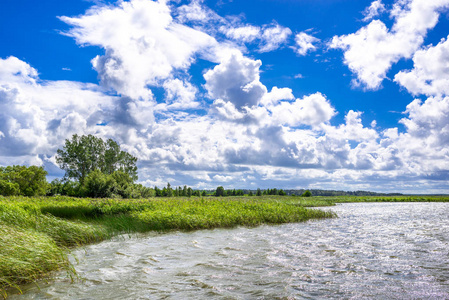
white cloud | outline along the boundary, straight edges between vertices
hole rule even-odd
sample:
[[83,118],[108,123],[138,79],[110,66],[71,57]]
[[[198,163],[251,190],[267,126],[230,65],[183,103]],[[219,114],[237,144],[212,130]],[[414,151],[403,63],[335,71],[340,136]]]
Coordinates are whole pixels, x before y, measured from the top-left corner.
[[394,80],[406,88],[411,93],[414,95],[420,94],[431,95],[449,95],[449,40],[442,39],[438,45],[420,50],[415,53],[413,57],[414,65],[414,69],[407,71],[402,71],[395,75]]
[[336,114],[334,109],[323,95],[319,93],[304,97],[303,99],[297,99],[293,102],[282,101],[276,106],[270,108],[274,122],[278,124],[283,124],[295,127],[302,125],[306,125],[314,127],[328,122]]
[[216,175],[212,178],[215,180],[221,182],[229,182],[233,180],[233,177],[231,176]]
[[428,30],[433,28],[437,24],[439,15],[442,10],[449,8],[449,0],[438,0],[430,2],[426,0],[404,0],[396,3],[391,13],[392,16],[395,20],[393,27],[389,30],[384,23],[379,20],[375,20],[359,30],[355,33],[341,36],[334,36],[330,44],[330,48],[341,49],[344,51],[344,62],[358,78],[352,82],[357,86],[362,85],[369,89],[378,89],[385,78],[387,73],[391,66],[402,58],[410,58],[419,48],[422,44]]
[[281,100],[294,100],[294,97],[291,89],[289,88],[283,88],[273,87],[271,91],[270,92],[265,94],[262,99],[261,102],[264,106],[270,106],[275,105]]
[[255,40],[260,38],[261,34],[261,28],[256,26],[251,25],[247,25],[245,26],[234,28],[235,27],[228,28],[224,26],[221,27],[221,31],[223,31],[227,37],[232,39],[234,40],[241,41],[245,43],[249,43],[254,41]]
[[435,147],[436,150],[441,147],[445,147],[449,145],[449,97],[429,97],[423,104],[421,100],[415,100],[407,106],[406,112],[409,116],[409,118],[404,118],[400,121],[407,127],[407,133],[412,136],[417,138],[424,139],[427,141],[429,147]]
[[219,29],[226,37],[240,44],[257,44],[258,48],[258,52],[269,52],[277,50],[282,47],[287,43],[292,31],[288,28],[275,23],[262,26],[263,27],[245,24],[238,22],[234,24],[236,22],[225,22]]
[[[291,88],[273,86],[269,92],[260,79],[261,61],[247,56],[242,43],[260,43],[263,51],[275,51],[288,42],[291,31],[277,24],[254,26],[218,17],[196,0],[178,10],[162,1],[133,0],[108,7],[96,7],[83,16],[62,19],[76,27],[68,33],[81,44],[101,46],[106,53],[93,61],[104,87],[117,91],[122,97],[111,97],[98,85],[64,81],[44,81],[39,79],[37,70],[17,58],[0,59],[0,164],[21,163],[50,164],[57,148],[74,133],[116,138],[124,149],[139,158],[139,175],[143,184],[163,186],[167,184],[212,187],[225,183],[227,187],[292,187],[317,186],[322,188],[396,190],[404,184],[405,189],[419,190],[419,183],[424,182],[434,189],[446,191],[449,166],[449,101],[445,90],[447,41],[417,52],[414,56],[414,69],[400,74],[416,77],[415,81],[404,81],[398,73],[397,81],[412,92],[434,95],[425,101],[415,100],[408,106],[401,121],[406,131],[388,127],[380,132],[374,120],[365,128],[362,113],[350,110],[345,116],[343,125],[334,123],[337,112],[325,95],[317,92],[296,99]],[[410,57],[432,23],[434,16],[445,2],[438,0],[429,5],[422,1],[401,1],[396,4],[392,13],[395,23],[390,31],[381,21],[373,21],[355,34],[334,38],[336,44],[346,48],[345,58],[348,64],[358,70],[360,77],[374,88],[393,61],[410,53]],[[198,56],[217,64],[203,71],[208,99],[204,99],[197,79],[186,74]],[[165,95],[155,101],[150,90],[154,87],[163,88]],[[302,48],[305,52],[311,51],[316,41],[308,40]],[[181,25],[182,21],[195,25],[194,29]],[[173,20],[171,8],[179,15]],[[221,34],[220,44],[213,38]],[[372,59],[380,66],[372,66]],[[427,7],[419,9],[417,3]]]
[[171,109],[179,109],[198,108],[200,104],[196,99],[196,95],[199,90],[194,86],[188,82],[182,81],[179,79],[174,79],[172,80],[168,80],[164,82],[163,86],[165,90],[166,94],[166,101]]
[[338,127],[344,131],[343,135],[346,139],[351,140],[358,141],[375,140],[378,136],[377,132],[371,128],[367,128],[362,125],[361,112],[357,112],[350,110],[345,117],[345,125]]
[[209,97],[213,99],[220,99],[231,102],[239,109],[245,106],[251,107],[258,104],[267,91],[265,86],[260,82],[259,69],[261,65],[261,60],[253,60],[245,57],[239,53],[234,53],[212,69],[207,71],[204,75],[206,81],[205,88],[207,89]]
[[365,17],[364,17],[363,21],[369,21],[378,16],[386,10],[385,6],[382,2],[382,0],[376,0],[372,2],[370,6],[365,9],[364,14]]
[[302,32],[298,34],[295,37],[296,46],[294,48],[297,54],[303,56],[305,56],[308,52],[312,52],[316,50],[316,46],[313,44],[319,42],[320,40],[304,32]]
[[202,1],[194,0],[187,5],[183,5],[177,8],[178,19],[183,22],[191,21],[202,22],[206,22],[210,20],[219,19],[221,18],[217,14],[203,6],[201,4]]
[[28,64],[22,61],[15,57],[11,56],[3,60],[0,57],[0,82],[19,83],[35,84],[36,79],[38,75],[37,71]]
[[129,2],[119,2],[118,7],[102,6],[97,6],[91,9],[87,14],[77,17],[60,17],[65,22],[75,27],[66,34],[75,38],[79,44],[100,46],[106,50],[105,55],[94,58],[92,64],[99,74],[102,85],[134,99],[142,99],[147,100],[152,98],[152,92],[148,86],[160,86],[163,81],[170,79],[174,70],[187,70],[198,53],[209,47],[213,47],[216,43],[215,39],[202,32],[174,22],[170,10],[165,1],[133,0]]
[[261,43],[259,47],[259,52],[268,52],[276,50],[282,46],[287,40],[292,33],[292,32],[289,28],[281,26],[278,24],[271,24],[270,26],[266,26],[263,30],[263,33],[261,37]]
[[4,60],[0,59],[0,130],[3,134],[0,150],[0,156],[6,156],[23,157],[23,162],[29,162],[29,157],[40,155],[52,156],[59,145],[74,133],[102,133],[96,124],[105,119],[110,119],[114,110],[113,106],[115,99],[106,95],[98,90],[98,86],[74,82],[62,81],[41,81],[37,76],[37,71],[24,62],[14,57]]
[[[383,184],[381,189],[396,190],[397,186],[391,185],[392,178],[401,182],[414,182],[427,176],[445,176],[444,170],[449,169],[449,97],[432,97],[423,102],[416,100],[409,105],[402,121],[407,131],[400,134],[395,127],[378,134],[375,128],[363,126],[361,112],[349,111],[345,117],[345,123],[337,126],[329,123],[336,112],[324,95],[317,93],[295,100],[290,89],[274,87],[256,106],[237,109],[231,101],[216,100],[214,113],[199,116],[192,113],[174,112],[172,117],[156,120],[152,116],[153,104],[149,102],[106,96],[100,91],[98,86],[64,81],[42,81],[30,71],[26,77],[16,69],[31,70],[29,65],[17,59],[9,59],[9,76],[3,67],[0,94],[0,130],[1,134],[0,153],[0,164],[49,163],[56,150],[72,133],[87,134],[91,133],[103,137],[113,137],[128,151],[139,158],[139,174],[143,184],[163,186],[169,181],[173,185],[205,186],[212,187],[222,183],[230,187],[265,186],[292,187],[298,179],[305,185],[320,182],[320,187],[331,187],[337,183],[350,189],[365,182],[367,189],[377,189],[372,183]],[[241,57],[235,61],[252,66],[245,71],[252,73],[253,79],[257,78],[257,62]],[[168,90],[177,91],[189,87],[186,82],[172,80]],[[178,94],[174,93],[168,105],[176,103]],[[216,112],[219,108],[227,118],[217,118]],[[428,187],[438,189],[438,184]],[[100,122],[108,125],[97,126]]]

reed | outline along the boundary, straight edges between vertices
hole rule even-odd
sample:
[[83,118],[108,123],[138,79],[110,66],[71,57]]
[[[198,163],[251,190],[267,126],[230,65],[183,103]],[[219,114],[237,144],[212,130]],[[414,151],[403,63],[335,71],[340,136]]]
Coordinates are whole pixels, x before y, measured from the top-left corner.
[[334,217],[334,213],[304,208],[305,205],[323,205],[323,201],[318,200],[314,201],[302,202],[297,199],[272,196],[261,197],[191,198],[172,198],[130,199],[82,199],[57,196],[59,197],[0,197],[0,280],[0,294],[6,297],[8,288],[15,288],[20,291],[20,284],[33,281],[48,275],[52,270],[65,269],[70,276],[75,276],[74,270],[67,258],[67,248],[99,241],[120,233],[144,232],[154,230],[162,231],[171,230],[190,230],[240,226],[257,226],[261,224],[274,224],[305,221],[311,219]]

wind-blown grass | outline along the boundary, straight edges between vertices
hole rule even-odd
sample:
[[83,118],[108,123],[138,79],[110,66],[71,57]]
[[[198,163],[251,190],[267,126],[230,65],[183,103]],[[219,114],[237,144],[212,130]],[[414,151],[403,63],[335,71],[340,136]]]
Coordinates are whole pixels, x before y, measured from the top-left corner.
[[0,294],[6,298],[6,287],[15,287],[20,291],[18,284],[34,281],[45,276],[50,272],[59,269],[65,269],[70,276],[74,275],[73,269],[68,260],[65,248],[71,246],[84,244],[100,240],[108,236],[107,231],[102,226],[95,226],[81,222],[73,222],[61,219],[51,215],[42,214],[38,206],[32,203],[32,198],[23,198],[22,202],[16,203],[0,198]]
[[54,270],[65,269],[71,277],[76,273],[67,258],[67,247],[76,246],[99,241],[119,233],[143,232],[154,230],[189,230],[241,226],[255,226],[266,223],[273,224],[304,221],[314,219],[333,217],[333,213],[304,208],[300,201],[288,201],[293,198],[272,197],[198,198],[158,198],[134,200],[104,199],[83,199],[60,197],[0,197],[0,293],[6,298],[7,288],[14,287],[18,289],[20,284],[34,281],[45,276]]
[[329,206],[345,202],[414,202],[418,201],[449,202],[449,196],[371,196],[367,197],[349,196],[327,197],[281,197],[277,196],[209,198],[156,198],[135,200],[74,198],[57,196],[58,197],[0,197],[0,295],[6,296],[7,288],[14,287],[18,289],[20,284],[34,281],[47,275],[52,271],[65,268],[70,276],[76,275],[67,258],[67,248],[99,241],[120,233],[144,232],[154,230],[162,231],[169,230],[190,230],[240,226],[257,226],[261,224],[276,224],[334,217],[335,213],[305,207],[314,207]]

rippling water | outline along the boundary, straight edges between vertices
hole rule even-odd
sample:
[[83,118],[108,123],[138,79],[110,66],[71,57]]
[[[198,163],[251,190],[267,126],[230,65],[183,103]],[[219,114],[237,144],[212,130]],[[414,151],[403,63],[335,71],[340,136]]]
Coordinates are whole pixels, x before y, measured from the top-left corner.
[[279,299],[449,299],[449,203],[361,203],[339,205],[330,209],[338,213],[339,218],[284,225],[246,228],[206,230],[191,232],[176,232],[165,234],[150,234],[128,237],[120,237],[74,251],[73,255],[77,258],[76,270],[85,280],[72,283],[62,274],[50,284],[40,284],[40,290],[29,287],[25,295],[13,299]]

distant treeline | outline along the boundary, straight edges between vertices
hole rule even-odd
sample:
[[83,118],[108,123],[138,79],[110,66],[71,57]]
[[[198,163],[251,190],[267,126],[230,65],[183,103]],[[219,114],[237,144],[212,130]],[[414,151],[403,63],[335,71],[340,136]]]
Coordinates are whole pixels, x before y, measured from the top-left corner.
[[[314,189],[310,189],[307,191],[310,191],[313,196],[398,196],[403,195],[400,193],[379,193],[367,191],[344,191],[328,190]],[[299,196],[305,193],[307,190],[303,189],[295,190],[297,189],[291,189],[289,190],[285,190],[288,196],[289,195],[295,195]]]
[[162,197],[190,197],[194,196],[198,197],[215,196],[219,197],[238,196],[260,196],[269,195],[292,196],[301,196],[305,197],[314,196],[400,196],[400,193],[392,193],[388,194],[365,191],[343,191],[312,189],[313,190],[299,189],[290,189],[286,190],[274,188],[250,190],[252,189],[226,189],[221,186],[211,190],[204,190],[194,189],[185,185],[182,187],[172,187],[169,182],[166,187],[160,188],[156,186],[154,188],[146,187],[140,184],[136,184],[129,174],[119,170],[114,171],[110,174],[106,174],[97,169],[87,174],[82,181],[65,178],[61,180],[56,179],[49,183],[46,179],[47,172],[42,167],[32,166],[16,166],[0,167],[0,195],[7,196],[13,195],[34,196],[46,195],[50,196],[57,195],[65,195],[75,197],[116,198],[139,198]]

